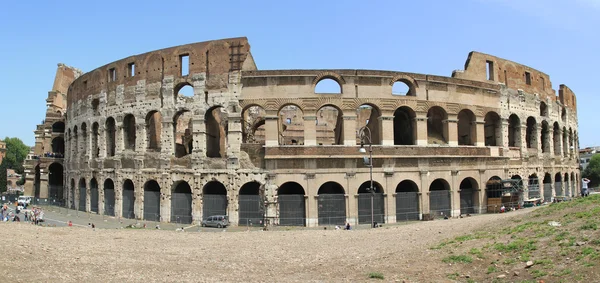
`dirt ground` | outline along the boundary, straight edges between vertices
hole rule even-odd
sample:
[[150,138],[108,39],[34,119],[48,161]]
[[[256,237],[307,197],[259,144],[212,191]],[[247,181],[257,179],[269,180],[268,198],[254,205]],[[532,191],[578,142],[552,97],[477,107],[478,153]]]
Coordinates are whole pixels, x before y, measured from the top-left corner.
[[442,241],[477,230],[495,227],[504,223],[511,223],[511,218],[525,216],[535,209],[527,209],[503,214],[489,214],[459,219],[428,221],[386,226],[375,229],[358,229],[350,231],[293,229],[285,231],[208,232],[179,232],[162,230],[124,229],[93,229],[77,227],[38,227],[23,223],[0,223],[0,253],[5,257],[0,262],[0,281],[7,282],[98,282],[142,281],[151,282],[346,282],[377,280],[368,278],[370,273],[380,273],[386,282],[449,282],[447,266],[441,259],[444,255],[440,250],[430,249]]

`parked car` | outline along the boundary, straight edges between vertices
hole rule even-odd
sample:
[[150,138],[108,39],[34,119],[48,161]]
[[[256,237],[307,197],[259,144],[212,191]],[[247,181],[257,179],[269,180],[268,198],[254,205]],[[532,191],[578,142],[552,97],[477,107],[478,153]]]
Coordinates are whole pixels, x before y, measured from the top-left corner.
[[224,228],[230,225],[229,224],[228,216],[224,215],[213,215],[215,216],[210,216],[204,219],[201,223],[202,227],[211,227]]

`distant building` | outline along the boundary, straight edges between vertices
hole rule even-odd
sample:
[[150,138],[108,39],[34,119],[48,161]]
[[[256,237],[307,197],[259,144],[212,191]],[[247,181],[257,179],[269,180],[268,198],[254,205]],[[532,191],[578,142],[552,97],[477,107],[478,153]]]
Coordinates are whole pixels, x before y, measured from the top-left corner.
[[600,153],[600,146],[595,146],[597,147],[589,147],[582,149],[581,148],[579,152],[580,154],[580,169],[581,171],[585,170],[594,154]]
[[5,142],[1,141],[0,142],[0,163],[2,163],[2,161],[6,153],[6,146]]

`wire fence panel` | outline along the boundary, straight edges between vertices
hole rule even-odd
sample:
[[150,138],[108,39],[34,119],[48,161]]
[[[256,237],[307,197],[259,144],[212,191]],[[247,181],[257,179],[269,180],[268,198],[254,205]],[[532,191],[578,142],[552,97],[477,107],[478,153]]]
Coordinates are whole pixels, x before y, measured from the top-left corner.
[[474,190],[470,189],[462,189],[460,192],[460,206],[461,214],[474,214],[475,212],[474,198],[475,196]]
[[305,210],[305,200],[304,195],[297,194],[299,195],[278,195],[279,215],[279,225],[284,226],[305,226],[305,221],[306,217]]
[[82,211],[86,211],[86,188],[84,187],[80,187],[79,190],[79,210]]
[[153,221],[160,221],[160,191],[144,191],[144,201],[143,208],[144,206],[143,214],[144,220]]
[[122,207],[123,208],[122,213],[122,217],[131,219],[135,218],[134,208],[135,198],[134,194],[134,190],[123,190]]
[[115,210],[114,212],[115,202],[115,193],[114,189],[105,189],[104,192],[104,214],[110,216],[115,216]]
[[580,190],[581,192],[580,188],[576,187],[575,182],[573,181],[571,182],[572,194],[575,195],[580,194]]
[[430,214],[437,216],[446,216],[451,217],[451,198],[450,191],[446,190],[441,190],[439,191],[431,191],[429,196],[430,200]]
[[239,195],[239,225],[255,225],[253,226],[262,225],[264,218],[264,207],[262,199],[259,195]]
[[555,182],[555,195],[558,196],[564,196],[564,194],[562,186],[562,182]]
[[63,195],[63,186],[61,185],[50,185],[48,186],[49,192],[49,199],[61,199]]
[[228,203],[226,195],[214,195],[204,195],[202,204],[203,206],[203,220],[210,216],[219,215],[227,215],[227,207]]
[[192,223],[192,197],[191,193],[172,193],[171,200],[171,222],[176,223],[181,223],[188,224]]
[[396,194],[396,221],[400,221],[419,220],[419,197],[417,192],[400,192]]
[[318,197],[318,217],[319,225],[344,225],[346,221],[346,211],[345,196],[342,194],[320,194]]
[[98,205],[99,199],[98,190],[97,188],[93,188],[91,189],[90,204],[90,209],[93,213],[94,212],[98,213]]
[[70,191],[70,198],[69,205],[71,209],[75,210],[76,205],[75,200],[75,193],[74,195],[75,189],[72,187]]
[[384,211],[385,207],[384,201],[384,197],[382,193],[361,193],[358,197],[358,214],[359,224],[371,223],[373,217],[373,222],[380,223],[384,223],[385,215]]
[[563,182],[563,189],[565,192],[565,196],[572,196],[571,193],[571,191],[569,187],[569,183],[567,182]]
[[[530,183],[528,186],[528,196],[530,199],[533,198],[540,198],[540,190],[539,183],[537,183],[537,178],[535,183]],[[545,189],[545,186],[544,187]]]
[[[544,183],[544,192],[543,194],[545,203],[546,202],[551,202],[552,200],[552,188],[550,183]],[[531,199],[531,196],[530,197]]]

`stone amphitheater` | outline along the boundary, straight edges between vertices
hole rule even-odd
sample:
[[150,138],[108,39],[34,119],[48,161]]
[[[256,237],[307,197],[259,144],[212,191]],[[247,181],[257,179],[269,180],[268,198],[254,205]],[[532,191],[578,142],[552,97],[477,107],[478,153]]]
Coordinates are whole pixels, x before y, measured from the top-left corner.
[[402,72],[373,70],[258,70],[247,39],[242,37],[189,44],[131,56],[108,64],[84,74],[74,68],[60,64],[53,88],[49,93],[46,120],[37,127],[35,153],[27,162],[26,194],[60,201],[75,209],[114,216],[166,222],[197,223],[211,215],[227,215],[233,225],[265,224],[306,226],[385,223],[497,211],[499,203],[515,201],[512,195],[507,201],[500,180],[521,180],[519,199],[539,198],[549,202],[558,196],[576,195],[579,182],[577,115],[575,94],[564,84],[559,86],[557,95],[547,74],[521,64],[478,52],[469,53],[463,70],[453,71],[450,77]]

